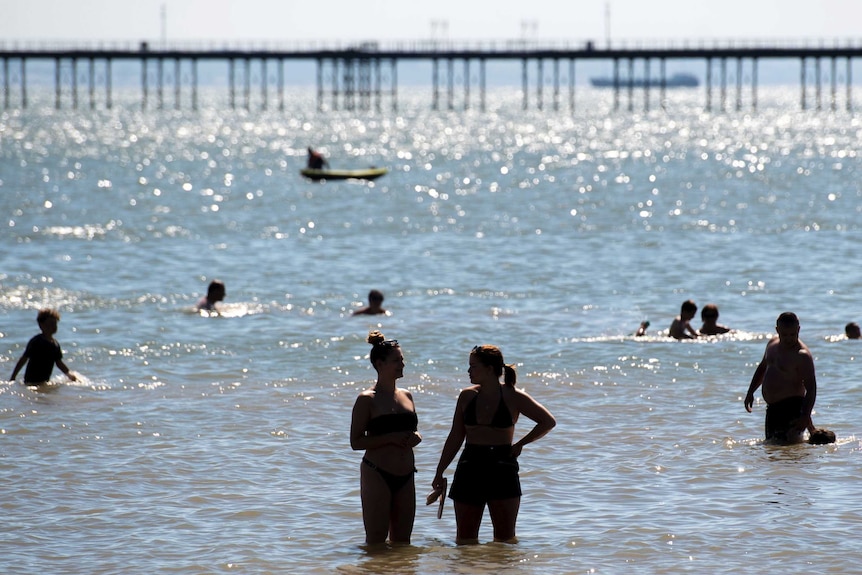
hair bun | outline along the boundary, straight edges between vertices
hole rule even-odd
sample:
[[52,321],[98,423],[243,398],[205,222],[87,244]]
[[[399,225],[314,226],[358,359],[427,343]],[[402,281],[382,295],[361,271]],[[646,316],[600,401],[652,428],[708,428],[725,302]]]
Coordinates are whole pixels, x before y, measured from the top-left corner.
[[376,345],[382,343],[385,339],[384,335],[378,330],[370,331],[366,340],[370,345]]

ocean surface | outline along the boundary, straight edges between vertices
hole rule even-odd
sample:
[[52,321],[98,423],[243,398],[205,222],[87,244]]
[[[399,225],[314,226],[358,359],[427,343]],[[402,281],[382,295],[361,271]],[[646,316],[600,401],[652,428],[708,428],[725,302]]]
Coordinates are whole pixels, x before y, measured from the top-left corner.
[[[53,574],[204,573],[535,573],[858,573],[862,542],[853,535],[862,523],[862,446],[857,418],[862,400],[862,342],[843,338],[844,323],[862,320],[862,173],[860,116],[847,111],[800,111],[797,87],[760,89],[757,111],[705,111],[702,91],[669,92],[666,109],[614,111],[611,92],[582,91],[575,110],[523,110],[517,89],[498,89],[488,95],[488,110],[431,111],[430,93],[400,93],[399,111],[318,111],[311,91],[289,96],[285,111],[231,110],[223,92],[204,93],[200,110],[142,110],[136,93],[116,95],[113,109],[53,109],[53,93],[32,93],[29,109],[0,111],[0,354],[7,378],[34,334],[38,308],[54,306],[62,313],[57,338],[79,382],[71,383],[55,368],[51,387],[39,391],[11,381],[0,382],[0,480],[3,486],[0,572]],[[440,521],[424,503],[474,344],[496,343],[518,368],[519,384],[556,416],[559,426],[521,455],[523,490],[516,545],[493,544],[487,515],[476,546],[457,547],[451,501]],[[424,441],[416,448],[418,509],[411,546],[377,551],[365,549],[359,494],[360,452],[350,451],[348,432],[353,401],[375,378],[364,337],[371,328],[401,342],[407,364],[401,385],[413,391]],[[819,388],[813,422],[838,433],[835,445],[778,447],[762,444],[765,403],[746,414],[742,399],[780,312],[797,312],[803,338],[815,356]],[[664,336],[681,302],[716,303],[732,334],[685,343]],[[387,166],[391,173],[374,182],[310,182],[299,176],[309,144],[325,152],[334,168]],[[221,316],[203,316],[192,309],[214,277],[228,286]],[[372,287],[385,292],[386,317],[350,317]],[[643,319],[652,322],[646,338],[631,336]],[[516,437],[530,429],[522,418]]]

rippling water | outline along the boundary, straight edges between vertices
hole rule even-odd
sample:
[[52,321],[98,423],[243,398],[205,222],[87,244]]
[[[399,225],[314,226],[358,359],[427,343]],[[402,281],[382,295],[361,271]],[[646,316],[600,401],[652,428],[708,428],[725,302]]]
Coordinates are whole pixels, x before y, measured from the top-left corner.
[[[142,111],[132,96],[112,110],[55,111],[50,100],[0,116],[0,208],[4,249],[0,271],[0,353],[8,374],[36,329],[36,309],[53,305],[63,313],[57,337],[80,383],[69,383],[55,370],[54,385],[41,393],[7,382],[0,387],[0,474],[4,487],[0,564],[7,573],[624,573],[851,572],[857,570],[860,485],[855,413],[862,398],[858,374],[859,343],[842,338],[844,323],[860,320],[860,120],[847,112],[799,112],[795,90],[777,88],[760,95],[759,112],[707,113],[694,93],[673,93],[665,111],[613,113],[610,94],[586,91],[574,112],[522,111],[516,91],[493,93],[489,111],[432,112],[426,94],[404,95],[400,113],[316,113],[312,94],[298,96],[284,113],[232,111],[216,97],[201,112]],[[360,456],[348,447],[349,414],[357,392],[374,380],[364,335],[374,327],[401,341],[408,365],[403,383],[415,396],[424,441],[416,448],[418,498],[429,488],[472,346],[495,342],[519,368],[519,382],[555,414],[559,427],[525,450],[521,460],[524,491],[516,546],[455,547],[452,504],[440,521],[430,508],[419,507],[412,546],[373,554],[364,549],[357,476]],[[837,445],[774,447],[761,444],[764,403],[747,415],[741,401],[778,313],[795,310],[815,358],[820,386],[814,423],[837,431]],[[672,342],[661,334],[687,298],[716,303],[735,334],[693,342]],[[308,144],[323,149],[335,167],[388,166],[392,172],[376,182],[307,182],[298,176]],[[222,317],[202,317],[190,310],[214,277],[226,281],[228,295]],[[349,317],[371,287],[383,290],[390,317]],[[642,319],[652,320],[650,337],[630,336]],[[479,536],[492,539],[488,518]]]

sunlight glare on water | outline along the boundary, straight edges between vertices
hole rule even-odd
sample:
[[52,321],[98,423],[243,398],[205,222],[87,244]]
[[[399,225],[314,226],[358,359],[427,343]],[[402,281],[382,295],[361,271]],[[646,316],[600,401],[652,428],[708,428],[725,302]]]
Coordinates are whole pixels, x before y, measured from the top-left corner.
[[[670,93],[665,110],[614,112],[610,94],[585,90],[575,111],[522,110],[516,90],[490,92],[487,110],[431,111],[429,95],[404,91],[398,112],[317,112],[311,93],[288,99],[285,112],[232,110],[213,93],[199,111],[143,110],[133,94],[119,99],[113,110],[54,110],[50,98],[0,116],[0,229],[6,246],[0,277],[0,353],[9,373],[37,329],[36,311],[50,305],[62,313],[57,336],[77,384],[55,371],[51,386],[40,392],[9,381],[0,386],[0,450],[5,488],[3,562],[6,572],[479,573],[735,573],[764,568],[788,572],[853,572],[860,547],[850,535],[861,520],[851,502],[860,498],[855,412],[862,396],[858,375],[859,348],[842,336],[845,322],[862,320],[858,302],[860,237],[859,118],[847,112],[799,111],[794,89],[763,88],[757,112],[706,112],[699,93]],[[350,451],[348,429],[355,395],[374,381],[365,335],[377,328],[401,342],[407,364],[401,384],[414,394],[423,442],[416,448],[418,500],[429,488],[473,345],[495,343],[518,368],[518,383],[552,411],[559,424],[549,436],[526,447],[520,461],[523,490],[516,545],[455,546],[451,500],[441,520],[420,503],[411,546],[375,552],[365,549],[359,495],[359,453]],[[835,445],[778,447],[762,444],[764,402],[746,414],[742,400],[779,312],[795,310],[816,362],[819,386],[814,422],[839,434]],[[675,343],[664,335],[682,300],[717,304],[732,335]],[[388,167],[380,180],[314,183],[299,177],[308,145],[324,151],[333,167]],[[227,294],[220,316],[193,311],[213,277],[225,281]],[[350,317],[372,287],[384,291],[388,317]],[[631,336],[645,318],[652,322],[646,338]],[[487,517],[479,536],[492,539]]]

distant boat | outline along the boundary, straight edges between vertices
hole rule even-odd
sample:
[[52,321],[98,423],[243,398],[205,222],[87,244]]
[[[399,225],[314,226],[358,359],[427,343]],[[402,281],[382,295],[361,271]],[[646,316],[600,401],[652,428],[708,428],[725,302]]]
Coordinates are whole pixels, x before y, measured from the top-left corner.
[[[647,79],[641,78],[629,78],[619,77],[616,85],[621,88],[626,88],[630,86],[639,88],[648,87],[660,87],[663,85],[668,88],[678,88],[699,87],[699,80],[695,75],[684,73],[678,73],[666,78],[663,83],[661,78],[651,78]],[[606,77],[592,78],[590,80],[593,87],[606,88],[615,86],[614,79]]]
[[326,180],[343,180],[348,179],[373,180],[388,173],[388,169],[371,167],[363,169],[345,169],[341,170],[327,169],[317,169],[305,168],[300,170],[300,173],[307,178],[315,181]]

